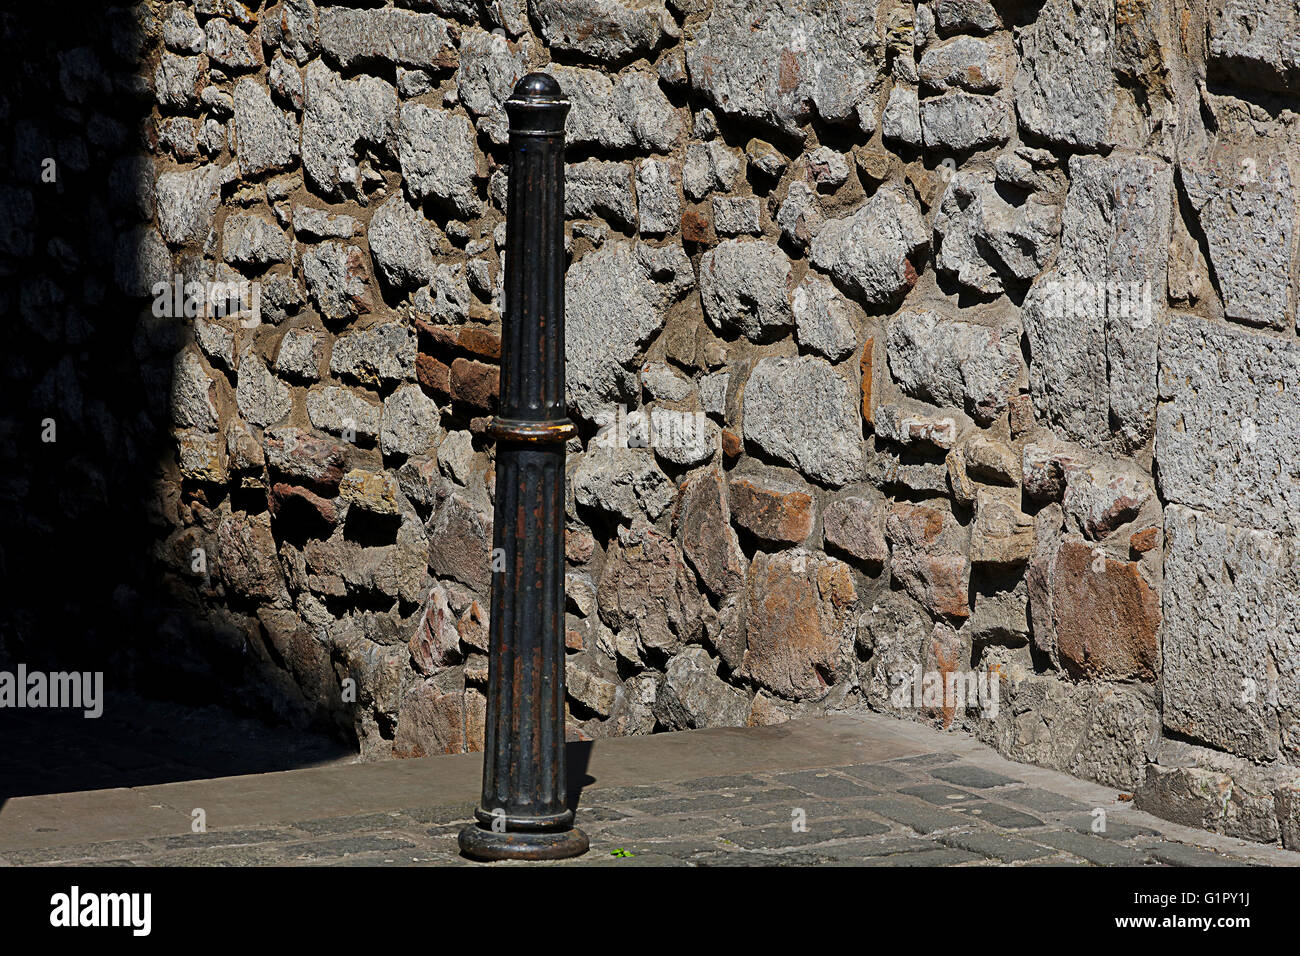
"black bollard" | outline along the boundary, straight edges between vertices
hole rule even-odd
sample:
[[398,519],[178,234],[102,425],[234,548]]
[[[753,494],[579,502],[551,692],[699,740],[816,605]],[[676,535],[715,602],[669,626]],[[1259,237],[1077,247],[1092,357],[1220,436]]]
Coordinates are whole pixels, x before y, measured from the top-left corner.
[[566,440],[576,431],[566,412],[564,378],[564,122],[570,106],[552,76],[535,72],[521,79],[504,105],[510,119],[510,152],[500,393],[497,413],[486,430],[497,441],[493,566],[489,640],[489,670],[482,796],[475,823],[461,831],[459,844],[463,854],[480,860],[565,858],[586,852],[589,843],[566,803],[564,641],[564,501]]

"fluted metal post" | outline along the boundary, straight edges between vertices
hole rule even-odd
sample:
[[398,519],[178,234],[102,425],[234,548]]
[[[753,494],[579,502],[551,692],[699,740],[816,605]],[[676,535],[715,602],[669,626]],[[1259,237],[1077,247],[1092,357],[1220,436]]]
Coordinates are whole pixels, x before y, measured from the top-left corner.
[[567,807],[564,720],[564,511],[565,441],[575,433],[566,411],[564,380],[564,124],[569,105],[553,77],[534,72],[521,79],[505,105],[511,123],[501,382],[498,410],[487,431],[496,441],[496,483],[488,690],[482,798],[474,823],[460,833],[461,852],[478,859],[552,859],[582,854],[588,847],[587,835],[573,826],[574,813]]

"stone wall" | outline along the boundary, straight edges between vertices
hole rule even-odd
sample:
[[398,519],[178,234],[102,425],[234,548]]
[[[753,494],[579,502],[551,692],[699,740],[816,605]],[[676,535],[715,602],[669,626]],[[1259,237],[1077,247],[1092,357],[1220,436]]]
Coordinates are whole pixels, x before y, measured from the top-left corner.
[[[1300,356],[1296,251],[1300,13],[1286,0],[931,0],[405,0],[392,4],[196,0],[136,7],[145,151],[127,150],[122,181],[142,186],[120,221],[117,291],[136,297],[135,336],[165,343],[170,437],[154,486],[156,545],[170,601],[211,632],[184,645],[199,669],[208,645],[243,655],[233,696],[263,700],[284,718],[338,725],[370,756],[412,756],[481,746],[494,460],[482,430],[497,393],[506,176],[504,97],[526,71],[550,70],[574,103],[568,122],[567,398],[581,435],[569,446],[567,669],[571,734],[587,737],[784,720],[862,705],[973,732],[1006,754],[1133,791],[1141,807],[1228,833],[1300,847],[1300,463]],[[158,288],[174,278],[252,291],[231,315],[157,315]],[[979,689],[961,699],[927,692],[953,675]]]

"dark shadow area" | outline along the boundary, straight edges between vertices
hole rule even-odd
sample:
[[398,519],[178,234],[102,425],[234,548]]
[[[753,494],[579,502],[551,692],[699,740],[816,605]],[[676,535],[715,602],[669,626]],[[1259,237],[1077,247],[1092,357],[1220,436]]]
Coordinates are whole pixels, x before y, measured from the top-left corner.
[[5,741],[0,757],[0,803],[9,798],[29,795],[140,786],[350,762],[356,759],[355,749],[325,736],[270,724],[215,705],[192,705],[119,693],[107,695],[102,716],[91,720],[76,711],[0,710],[0,737]]
[[566,806],[576,813],[581,797],[582,788],[595,783],[596,779],[587,773],[595,743],[593,741],[573,741],[566,744],[565,758],[566,762],[567,794]]
[[256,746],[254,725],[213,703],[287,719],[296,713],[275,700],[289,691],[266,676],[267,654],[226,621],[210,618],[202,597],[220,593],[202,575],[186,580],[179,570],[191,547],[171,534],[189,508],[217,509],[218,501],[165,489],[162,478],[177,475],[170,392],[176,352],[192,338],[191,319],[156,317],[152,289],[158,277],[179,268],[153,229],[155,168],[151,151],[169,108],[157,106],[151,79],[161,55],[160,24],[144,30],[132,8],[94,3],[13,4],[0,15],[0,313],[5,324],[0,376],[0,671],[101,672],[107,699],[101,719],[86,720],[79,709],[14,709],[0,685],[0,803],[6,796],[284,769],[337,757],[339,745],[311,730],[271,732]]

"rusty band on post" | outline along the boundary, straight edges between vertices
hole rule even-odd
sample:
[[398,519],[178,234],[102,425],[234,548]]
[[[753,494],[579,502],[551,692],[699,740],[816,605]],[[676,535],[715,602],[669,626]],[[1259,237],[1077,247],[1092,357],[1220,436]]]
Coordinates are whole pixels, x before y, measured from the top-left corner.
[[520,442],[527,444],[563,443],[577,434],[576,426],[568,419],[541,422],[493,417],[486,426],[485,433],[494,439]]

